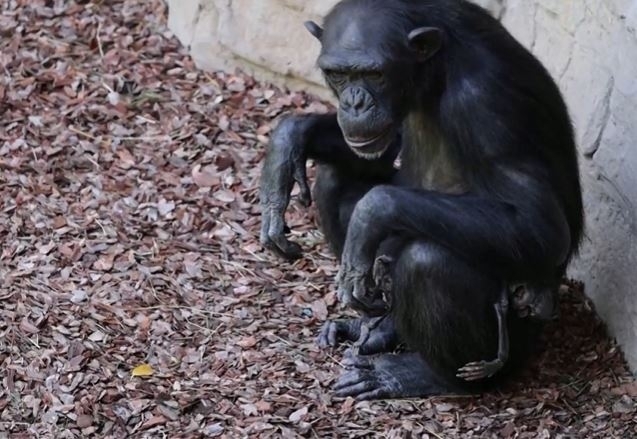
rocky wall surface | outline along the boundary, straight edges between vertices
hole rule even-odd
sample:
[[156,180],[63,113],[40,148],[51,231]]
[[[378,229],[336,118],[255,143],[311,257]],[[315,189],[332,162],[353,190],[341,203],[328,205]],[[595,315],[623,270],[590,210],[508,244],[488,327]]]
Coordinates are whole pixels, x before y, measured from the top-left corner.
[[[478,2],[497,16],[516,38],[532,51],[545,64],[559,84],[569,106],[577,134],[587,219],[585,241],[579,256],[571,268],[571,275],[585,282],[587,291],[612,333],[622,345],[629,363],[637,370],[637,214],[637,17],[637,0],[483,0]],[[188,48],[200,68],[212,70],[240,67],[258,78],[272,81],[294,89],[305,89],[328,97],[314,64],[320,46],[301,24],[308,19],[319,21],[336,1],[332,0],[169,0],[169,27]]]

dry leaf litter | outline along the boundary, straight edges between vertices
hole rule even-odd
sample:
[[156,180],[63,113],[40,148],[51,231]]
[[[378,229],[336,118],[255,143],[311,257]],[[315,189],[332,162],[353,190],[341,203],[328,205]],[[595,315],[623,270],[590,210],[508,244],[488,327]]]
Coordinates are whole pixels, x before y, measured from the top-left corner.
[[562,319],[547,331],[544,352],[518,380],[484,396],[362,403],[334,398],[329,388],[338,375],[341,352],[320,351],[312,342],[325,318],[339,314],[332,287],[337,265],[314,226],[315,213],[292,204],[288,218],[294,238],[308,250],[304,258],[291,264],[263,251],[258,243],[259,213],[257,198],[259,169],[268,135],[278,116],[289,111],[328,111],[327,105],[302,93],[288,93],[240,74],[200,72],[166,27],[166,7],[162,1],[2,0],[0,12],[0,237],[0,438],[146,437],[150,438],[261,437],[586,438],[635,437],[637,388],[616,345],[609,339],[578,284],[562,287]]

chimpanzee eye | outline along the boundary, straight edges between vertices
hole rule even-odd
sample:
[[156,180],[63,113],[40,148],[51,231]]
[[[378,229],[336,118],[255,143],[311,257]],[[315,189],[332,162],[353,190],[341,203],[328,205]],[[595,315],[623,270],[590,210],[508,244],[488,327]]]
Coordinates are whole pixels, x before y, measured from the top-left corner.
[[379,81],[385,78],[383,72],[379,71],[368,71],[365,76],[370,80],[375,81]]
[[333,70],[324,70],[325,75],[329,81],[335,84],[340,84],[346,81],[347,77],[346,73],[341,71]]

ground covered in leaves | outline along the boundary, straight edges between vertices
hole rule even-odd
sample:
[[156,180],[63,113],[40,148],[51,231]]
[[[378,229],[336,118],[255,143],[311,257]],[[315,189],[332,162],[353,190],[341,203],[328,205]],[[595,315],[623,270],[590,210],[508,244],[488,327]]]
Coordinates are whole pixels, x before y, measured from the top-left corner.
[[545,351],[518,382],[484,396],[364,403],[334,399],[329,389],[339,372],[340,352],[322,352],[312,342],[327,314],[338,314],[332,287],[336,264],[315,230],[313,211],[292,206],[289,220],[295,239],[308,250],[304,258],[291,264],[261,250],[257,240],[259,221],[257,190],[260,163],[271,127],[280,114],[290,111],[326,111],[326,106],[308,96],[283,92],[241,75],[199,72],[165,27],[165,5],[159,0],[64,1],[60,0],[2,0],[0,12],[0,373],[0,438],[55,437],[373,437],[587,437],[635,437],[637,389],[620,354],[578,288],[562,288],[562,320],[549,329]]

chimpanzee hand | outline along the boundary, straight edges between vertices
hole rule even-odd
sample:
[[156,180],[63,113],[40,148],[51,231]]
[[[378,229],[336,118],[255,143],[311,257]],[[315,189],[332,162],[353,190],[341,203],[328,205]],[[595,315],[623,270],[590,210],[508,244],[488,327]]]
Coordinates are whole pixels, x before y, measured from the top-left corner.
[[290,241],[284,236],[287,228],[285,222],[285,212],[288,206],[292,189],[295,181],[300,185],[299,199],[304,206],[309,206],[311,202],[311,194],[306,175],[306,160],[302,132],[302,119],[290,117],[283,120],[273,133],[263,166],[260,189],[260,197],[262,212],[262,223],[260,240],[263,246],[287,258],[295,259],[301,256],[302,250],[298,244]]
[[367,309],[367,304],[373,300],[367,297],[368,288],[367,287],[367,281],[368,275],[371,270],[371,266],[362,261],[351,261],[346,258],[346,254],[344,253],[336,279],[338,300],[344,305],[363,311]]
[[381,279],[373,279],[374,258],[386,233],[386,224],[387,218],[383,212],[391,208],[391,200],[382,187],[375,187],[357,202],[349,221],[343,252],[341,258],[341,265],[336,280],[337,284],[338,298],[343,304],[358,309],[372,308],[381,294],[377,294],[379,290],[378,285],[373,285],[373,281],[377,282]]
[[[357,273],[355,268],[350,268],[350,265],[342,264],[336,279],[338,287],[338,299],[346,305],[363,312],[370,317],[376,317],[386,315],[390,308],[392,299],[391,295],[392,283],[390,272],[390,265],[394,259],[386,255],[380,255],[375,259],[371,272],[371,278],[369,273]],[[346,278],[341,278],[341,276],[350,276]]]

